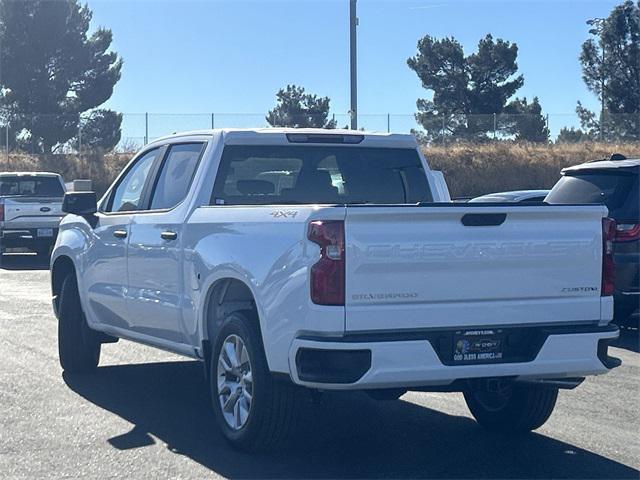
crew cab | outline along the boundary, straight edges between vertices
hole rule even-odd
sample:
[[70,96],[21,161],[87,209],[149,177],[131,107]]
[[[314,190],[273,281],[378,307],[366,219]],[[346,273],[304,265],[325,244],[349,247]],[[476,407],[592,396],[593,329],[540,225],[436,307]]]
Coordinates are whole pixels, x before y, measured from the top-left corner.
[[8,248],[26,248],[36,252],[40,257],[47,258],[56,239],[59,223],[63,215],[61,209],[65,190],[65,186],[61,176],[55,173],[39,172],[22,172],[6,173],[0,172],[0,255]]
[[504,431],[530,431],[542,425],[551,414],[560,388],[574,388],[588,375],[602,374],[621,363],[608,355],[608,343],[618,337],[618,327],[609,324],[613,314],[613,276],[610,246],[615,227],[603,205],[452,204],[437,172],[432,172],[413,136],[334,130],[260,129],[193,132],[158,139],[138,153],[98,203],[93,193],[67,193],[65,212],[52,258],[53,307],[59,320],[59,352],[62,368],[69,373],[92,371],[97,367],[102,343],[128,339],[201,360],[209,383],[214,413],[224,436],[240,449],[271,448],[287,436],[303,391],[363,390],[380,399],[395,399],[408,390],[463,392],[472,414],[486,428]]

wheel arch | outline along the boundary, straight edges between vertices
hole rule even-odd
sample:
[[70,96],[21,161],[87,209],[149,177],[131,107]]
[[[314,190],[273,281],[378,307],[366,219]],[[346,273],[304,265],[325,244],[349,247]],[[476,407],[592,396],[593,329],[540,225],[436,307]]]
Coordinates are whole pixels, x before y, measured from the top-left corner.
[[71,274],[77,276],[74,262],[68,255],[59,255],[54,261],[51,268],[51,286],[54,305],[57,313],[58,309],[58,301],[62,286],[63,283],[66,277]]
[[256,323],[261,337],[262,348],[264,348],[264,343],[262,339],[261,317],[255,295],[253,290],[244,280],[230,276],[218,279],[211,284],[206,294],[202,316],[201,336],[202,340],[202,350],[207,371],[211,356],[212,343],[225,318],[230,314],[237,311],[252,312],[252,316]]

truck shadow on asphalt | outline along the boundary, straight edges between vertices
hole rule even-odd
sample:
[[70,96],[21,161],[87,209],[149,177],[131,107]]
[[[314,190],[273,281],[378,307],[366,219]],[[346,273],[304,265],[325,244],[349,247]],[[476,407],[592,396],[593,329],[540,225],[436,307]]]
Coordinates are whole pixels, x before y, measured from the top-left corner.
[[363,394],[349,393],[326,395],[320,405],[313,405],[305,400],[305,411],[291,445],[276,453],[252,455],[240,453],[230,448],[218,431],[211,410],[200,363],[195,362],[169,362],[102,367],[93,375],[64,375],[64,380],[71,389],[91,402],[134,424],[133,430],[109,439],[105,438],[114,448],[124,450],[152,445],[159,439],[171,452],[186,456],[220,475],[231,478],[385,478],[393,477],[484,478],[638,478],[638,470],[566,443],[535,433],[514,439],[487,433],[469,418],[449,415],[404,401],[376,402]]
[[6,254],[0,255],[0,270],[20,270],[24,271],[29,270],[49,270],[49,265],[48,260],[39,259],[35,254],[12,254]]

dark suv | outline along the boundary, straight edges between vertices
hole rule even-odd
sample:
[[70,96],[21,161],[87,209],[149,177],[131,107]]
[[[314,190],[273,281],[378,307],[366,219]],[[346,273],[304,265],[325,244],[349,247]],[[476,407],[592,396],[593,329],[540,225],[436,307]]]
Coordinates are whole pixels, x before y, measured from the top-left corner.
[[603,203],[609,208],[609,216],[617,222],[616,238],[614,244],[614,255],[616,272],[615,281],[615,306],[614,321],[620,325],[628,325],[634,312],[639,308],[640,296],[639,278],[640,274],[640,197],[639,193],[640,159],[628,159],[616,153],[610,160],[595,161],[567,168],[562,171],[562,177],[544,200],[548,203]]

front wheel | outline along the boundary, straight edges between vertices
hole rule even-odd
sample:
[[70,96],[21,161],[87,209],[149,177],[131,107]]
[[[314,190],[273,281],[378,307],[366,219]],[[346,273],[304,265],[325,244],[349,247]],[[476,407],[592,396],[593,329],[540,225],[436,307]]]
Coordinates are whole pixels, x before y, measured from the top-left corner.
[[227,317],[217,335],[212,352],[209,376],[212,402],[217,422],[227,440],[234,446],[242,450],[253,451],[271,449],[286,440],[293,425],[295,414],[298,407],[296,387],[274,379],[268,368],[256,319],[250,312],[234,312]]
[[478,423],[489,430],[507,433],[525,433],[541,427],[550,417],[554,409],[559,389],[546,386],[515,383],[510,381],[494,380],[489,380],[474,384],[470,390],[464,392],[464,397],[470,411]]
[[59,299],[58,312],[59,321],[58,326],[58,344],[60,364],[65,372],[72,373],[84,373],[94,371],[98,365],[101,350],[101,346],[97,333],[89,328],[82,310],[76,280],[73,275],[68,275],[63,282]]

